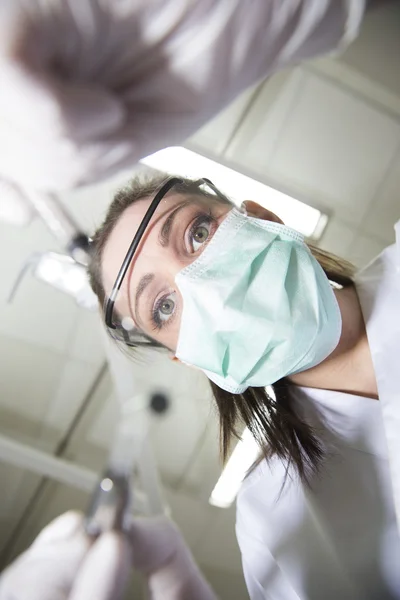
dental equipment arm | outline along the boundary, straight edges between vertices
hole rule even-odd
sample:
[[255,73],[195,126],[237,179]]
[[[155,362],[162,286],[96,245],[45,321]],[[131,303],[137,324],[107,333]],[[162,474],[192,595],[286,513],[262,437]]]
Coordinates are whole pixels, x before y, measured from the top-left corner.
[[0,154],[0,178],[22,184],[24,188],[53,192],[106,178],[123,168],[131,166],[141,158],[163,147],[177,144],[193,133],[249,86],[279,70],[325,53],[339,50],[352,41],[357,34],[364,10],[364,0],[183,0],[128,0],[116,2],[112,0],[3,0],[0,4],[0,138],[2,146]]
[[[140,463],[139,456],[147,439],[147,407],[140,405],[140,397],[136,402],[136,409],[132,411],[128,404],[122,405],[122,412],[115,441],[110,456],[107,468],[92,498],[84,523],[86,533],[92,537],[103,537],[104,541],[94,558],[88,559],[84,571],[89,574],[97,569],[102,555],[122,552],[118,564],[124,565],[127,560],[127,553],[121,541],[117,542],[119,534],[123,534],[130,540],[133,565],[148,577],[149,587],[152,598],[166,600],[214,600],[214,595],[198,569],[178,530],[169,519],[163,516],[150,519],[138,519],[132,522],[131,515],[131,493],[134,489],[132,473],[134,463]],[[159,493],[154,494],[154,487],[149,491],[144,481],[150,507],[154,509],[154,501]],[[85,573],[79,580],[84,582],[84,588],[90,596],[91,577]],[[142,478],[149,466],[155,468],[147,462],[142,467]],[[122,569],[120,586],[123,591],[122,581],[127,580]],[[158,394],[157,405],[162,404],[162,397]],[[155,395],[150,403],[154,406]],[[167,409],[166,398],[164,404]]]
[[98,310],[98,301],[90,287],[87,277],[86,268],[90,261],[90,245],[88,236],[81,230],[72,217],[64,208],[55,195],[43,192],[38,192],[32,189],[24,191],[18,186],[9,184],[0,179],[0,217],[17,225],[27,225],[34,217],[39,215],[47,227],[60,244],[66,254],[62,254],[51,252],[34,253],[28,257],[22,265],[20,270],[9,293],[8,302],[12,302],[26,274],[30,269],[36,277],[73,296],[78,304],[92,310]]

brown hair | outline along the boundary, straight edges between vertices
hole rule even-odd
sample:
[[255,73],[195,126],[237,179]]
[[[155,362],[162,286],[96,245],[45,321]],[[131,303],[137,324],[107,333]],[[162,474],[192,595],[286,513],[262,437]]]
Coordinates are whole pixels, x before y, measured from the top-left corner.
[[[270,395],[265,387],[251,387],[241,394],[233,394],[222,389],[212,382],[210,383],[218,410],[220,423],[220,440],[222,459],[226,461],[233,436],[239,438],[239,428],[244,425],[251,431],[261,450],[260,460],[276,455],[289,466],[294,466],[303,482],[309,483],[311,475],[319,469],[323,456],[322,446],[313,428],[297,415],[291,395],[292,384],[285,378],[272,385],[275,398]],[[117,192],[109,208],[104,221],[93,237],[93,251],[89,272],[91,287],[103,305],[105,293],[102,282],[101,271],[102,253],[112,231],[125,209],[138,200],[153,196],[165,180],[165,176],[157,176],[147,179],[135,178],[125,187]],[[348,263],[324,251],[309,244],[311,251],[322,267],[330,280],[344,287],[352,284],[353,267]],[[183,183],[174,187],[174,191],[181,194],[210,195],[197,186],[193,180],[185,179]]]

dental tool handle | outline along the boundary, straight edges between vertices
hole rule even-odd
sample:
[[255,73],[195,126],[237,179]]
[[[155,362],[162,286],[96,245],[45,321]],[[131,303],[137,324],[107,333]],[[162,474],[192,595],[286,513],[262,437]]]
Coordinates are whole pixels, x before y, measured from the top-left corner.
[[107,470],[100,481],[98,487],[95,489],[87,510],[84,524],[86,532],[91,536],[96,537],[105,532],[113,530],[124,531],[126,527],[126,520],[130,512],[131,497],[130,480],[125,475],[121,475],[111,470]]

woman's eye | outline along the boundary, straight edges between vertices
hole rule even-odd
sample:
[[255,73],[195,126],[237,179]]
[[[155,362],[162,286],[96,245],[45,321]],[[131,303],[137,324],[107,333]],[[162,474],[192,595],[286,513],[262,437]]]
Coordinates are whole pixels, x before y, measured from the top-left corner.
[[194,253],[198,251],[203,244],[207,241],[210,235],[212,224],[210,218],[205,218],[203,217],[201,221],[194,224],[190,232],[190,241],[191,249]]
[[166,321],[168,321],[174,313],[176,304],[176,293],[174,292],[162,298],[158,301],[156,303],[153,310],[153,322],[157,329],[161,329]]

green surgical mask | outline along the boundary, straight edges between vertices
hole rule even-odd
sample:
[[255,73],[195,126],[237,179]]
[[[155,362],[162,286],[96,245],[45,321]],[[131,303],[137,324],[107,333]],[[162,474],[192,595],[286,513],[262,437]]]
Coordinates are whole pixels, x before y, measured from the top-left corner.
[[175,280],[184,300],[176,355],[182,362],[198,367],[222,389],[240,394],[250,386],[260,387],[272,384],[285,376],[311,368],[324,360],[337,347],[341,332],[341,314],[331,286],[323,270],[311,254],[301,234],[283,225],[246,216],[234,208],[224,220],[199,258],[178,273]]

